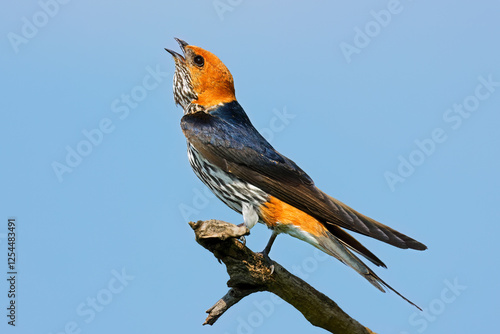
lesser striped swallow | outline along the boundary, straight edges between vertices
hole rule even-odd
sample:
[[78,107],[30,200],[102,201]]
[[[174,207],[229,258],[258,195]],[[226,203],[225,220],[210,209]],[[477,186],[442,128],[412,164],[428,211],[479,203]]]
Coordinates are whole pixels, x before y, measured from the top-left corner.
[[244,224],[250,229],[259,221],[272,230],[272,235],[262,254],[267,257],[276,236],[282,232],[307,242],[351,267],[381,291],[385,292],[383,286],[387,287],[415,306],[380,278],[353,253],[358,253],[377,266],[387,267],[382,261],[345,230],[350,230],[404,249],[426,250],[425,245],[358,212],[317,188],[312,179],[295,163],[274,149],[264,137],[255,129],[247,115],[236,99],[233,78],[229,71],[219,58],[210,52],[176,38],[184,55],[165,48],[173,57],[175,62],[174,86],[174,101],[183,108],[184,114],[181,120],[181,128],[187,139],[189,161],[195,173],[212,192],[228,206],[243,215]]

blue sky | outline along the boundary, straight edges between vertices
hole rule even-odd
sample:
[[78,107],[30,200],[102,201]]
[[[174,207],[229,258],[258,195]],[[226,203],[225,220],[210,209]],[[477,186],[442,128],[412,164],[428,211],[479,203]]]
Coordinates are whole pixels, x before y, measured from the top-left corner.
[[[352,270],[332,258],[325,257],[308,244],[284,235],[277,239],[270,256],[338,303],[351,316],[378,333],[445,333],[495,332],[500,289],[497,278],[500,273],[495,247],[499,230],[499,146],[500,66],[498,2],[375,1],[370,3],[261,1],[165,1],[120,2],[43,0],[8,3],[0,12],[2,90],[0,132],[2,147],[0,187],[0,273],[1,333],[257,333],[292,332],[323,333],[323,329],[313,328],[295,309],[266,293],[253,294],[229,310],[213,327],[202,326],[206,310],[226,292],[227,273],[211,254],[196,244],[188,220],[216,218],[239,224],[243,219],[209,194],[188,165],[185,142],[179,123],[182,112],[172,101],[173,60],[162,48],[178,49],[173,36],[216,53],[235,76],[236,96],[252,120],[277,149],[305,169],[321,189],[362,212],[425,243],[430,248],[424,252],[401,250],[364,237],[358,238],[389,266],[376,271],[382,278],[425,310],[421,314],[393,293],[381,294]],[[7,218],[17,218],[16,329],[7,324]],[[259,224],[246,241],[255,252],[263,249],[271,232]]]

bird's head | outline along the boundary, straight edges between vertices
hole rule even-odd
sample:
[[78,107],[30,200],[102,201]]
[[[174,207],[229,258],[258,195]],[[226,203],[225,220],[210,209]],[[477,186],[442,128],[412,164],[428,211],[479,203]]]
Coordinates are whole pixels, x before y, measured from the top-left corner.
[[175,70],[173,87],[174,91],[174,101],[182,106],[185,112],[189,113],[193,106],[200,106],[204,109],[208,109],[219,104],[231,102],[236,100],[233,79],[231,74],[225,65],[221,62],[219,58],[210,52],[196,46],[188,45],[188,43],[176,38],[183,52],[184,56],[172,50],[164,49],[174,57],[176,70]]

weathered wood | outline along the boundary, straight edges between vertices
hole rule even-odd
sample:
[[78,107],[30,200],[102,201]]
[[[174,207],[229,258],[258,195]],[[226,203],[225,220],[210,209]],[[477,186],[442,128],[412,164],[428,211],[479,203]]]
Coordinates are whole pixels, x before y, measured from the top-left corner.
[[254,253],[236,238],[249,234],[249,230],[245,226],[240,226],[217,220],[189,222],[194,231],[197,242],[205,248],[213,253],[217,259],[225,264],[230,278],[227,284],[230,289],[214,306],[207,310],[208,316],[204,324],[213,325],[224,312],[249,294],[260,291],[272,292],[297,309],[312,325],[320,327],[332,333],[341,334],[365,334],[374,332],[362,325],[343,311],[338,305],[329,298],[289,272],[279,264],[274,261],[270,263],[259,253]]

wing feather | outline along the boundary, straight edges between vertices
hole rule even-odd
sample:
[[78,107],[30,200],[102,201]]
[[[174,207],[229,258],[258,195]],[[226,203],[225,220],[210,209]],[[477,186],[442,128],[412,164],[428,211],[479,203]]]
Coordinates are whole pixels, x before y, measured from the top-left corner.
[[182,130],[190,143],[207,159],[218,167],[259,188],[271,195],[297,208],[314,217],[324,224],[329,229],[333,225],[366,235],[401,248],[426,249],[426,246],[415,240],[358,212],[341,202],[329,196],[316,187],[310,177],[291,160],[277,152],[255,129],[239,104],[235,101],[208,112],[199,112],[185,115],[181,121]]

